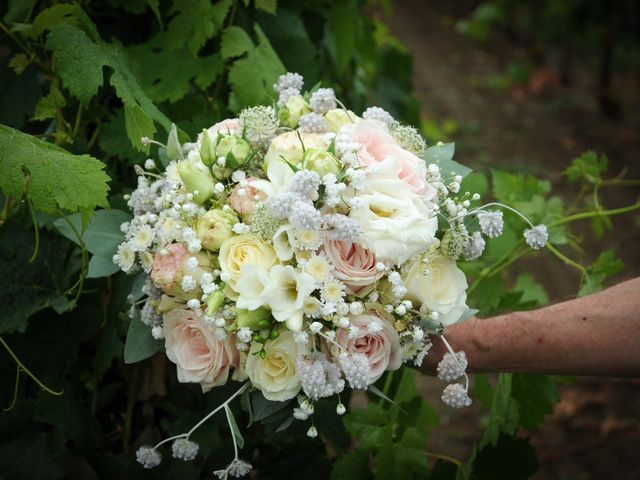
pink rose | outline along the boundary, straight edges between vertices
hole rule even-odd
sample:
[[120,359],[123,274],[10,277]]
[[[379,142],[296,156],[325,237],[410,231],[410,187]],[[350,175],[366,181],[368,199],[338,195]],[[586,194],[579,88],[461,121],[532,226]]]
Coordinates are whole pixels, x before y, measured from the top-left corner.
[[366,295],[369,291],[366,287],[372,285],[382,274],[376,270],[377,259],[374,253],[357,243],[339,240],[327,240],[324,244],[324,251],[327,256],[335,268],[335,277],[342,281],[355,295],[362,296]]
[[[236,186],[232,191],[228,199],[230,205],[235,211],[244,217],[252,214],[256,204],[256,200],[264,201],[267,197],[264,193],[256,189],[252,184],[252,182],[259,179],[251,177],[247,179],[248,184],[244,187]],[[237,192],[241,187],[244,191],[244,196],[240,196]]]
[[198,265],[193,269],[189,269],[187,273],[199,284],[200,279],[205,272],[210,272],[211,270],[209,259],[206,253],[202,252],[191,254],[183,243],[175,243],[166,246],[167,253],[165,256],[158,253],[154,257],[150,276],[155,286],[161,289],[166,293],[174,296],[192,298],[202,292],[198,288],[187,295],[181,288],[181,283],[187,269],[186,264],[190,257],[194,256],[198,261]]
[[357,154],[358,159],[362,165],[369,166],[381,162],[388,157],[394,157],[397,161],[398,177],[409,186],[410,191],[423,197],[427,200],[431,200],[435,195],[436,191],[426,180],[427,171],[425,162],[414,154],[402,148],[388,132],[385,126],[378,122],[370,120],[365,120],[358,123],[352,132],[352,140],[362,145]]
[[233,118],[229,119],[226,119],[213,125],[213,126],[208,129],[208,132],[214,136],[219,132],[223,134],[229,135],[239,133],[241,132],[241,124],[239,118]]
[[[350,318],[351,324],[360,328],[355,338],[349,338],[349,330],[339,329],[336,338],[336,342],[347,351],[351,353],[359,353],[367,356],[372,377],[370,383],[375,382],[387,370],[397,370],[402,365],[402,353],[399,337],[393,325],[387,320],[378,316],[374,311]],[[369,330],[368,326],[373,321],[378,322],[383,329],[374,333]]]
[[203,391],[206,392],[215,386],[224,385],[227,381],[231,367],[237,367],[239,363],[239,353],[235,345],[235,336],[221,342],[205,323],[201,317],[191,310],[175,309],[163,315],[164,322],[163,329],[167,357],[177,365],[178,381],[185,383],[200,383]]

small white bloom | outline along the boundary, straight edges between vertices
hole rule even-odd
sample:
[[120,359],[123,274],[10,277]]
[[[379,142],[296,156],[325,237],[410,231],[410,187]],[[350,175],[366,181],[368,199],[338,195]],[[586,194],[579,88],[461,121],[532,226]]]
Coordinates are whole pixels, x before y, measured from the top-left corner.
[[136,459],[143,467],[148,469],[155,467],[161,463],[161,456],[156,450],[149,446],[142,446],[137,450],[136,455]]
[[252,333],[251,329],[247,327],[243,327],[238,331],[237,335],[237,339],[241,342],[245,343],[249,343],[251,341],[252,337]]
[[315,321],[317,322],[312,322],[309,327],[310,331],[315,334],[319,333],[322,329],[323,327],[322,323]]
[[174,441],[172,445],[172,449],[173,457],[182,460],[186,461],[190,461],[194,459],[198,452],[199,448],[198,444],[185,438],[179,438]]
[[346,408],[343,403],[339,403],[336,408],[336,413],[339,415],[344,415],[346,412]]
[[200,301],[197,299],[189,299],[187,303],[187,307],[191,309],[196,310],[200,308]]
[[524,231],[524,237],[527,244],[532,248],[536,250],[543,248],[546,244],[548,240],[548,233],[547,228],[544,224],[540,224]]
[[503,213],[500,211],[480,211],[477,216],[482,232],[490,238],[498,237],[502,233],[504,224],[503,217]]
[[144,164],[144,168],[147,170],[151,170],[156,168],[156,165],[153,159],[147,159]]
[[355,315],[359,315],[363,313],[364,311],[364,305],[360,302],[352,302],[349,306],[349,310],[351,314]]
[[181,283],[181,287],[184,292],[188,292],[193,291],[196,287],[197,286],[196,281],[191,275],[184,275]]
[[318,434],[318,432],[315,426],[312,425],[308,430],[307,432],[307,436],[311,438],[316,438]]
[[444,390],[442,396],[442,400],[445,404],[454,408],[462,408],[471,405],[472,401],[463,385],[459,384],[449,384]]

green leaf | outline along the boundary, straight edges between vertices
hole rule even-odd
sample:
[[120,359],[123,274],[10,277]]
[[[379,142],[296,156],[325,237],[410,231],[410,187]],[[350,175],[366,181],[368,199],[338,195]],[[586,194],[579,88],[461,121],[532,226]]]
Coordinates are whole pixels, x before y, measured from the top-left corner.
[[620,272],[625,264],[619,259],[617,259],[612,251],[608,250],[600,254],[595,262],[591,266],[587,268],[581,279],[581,285],[577,296],[585,296],[600,291],[603,287],[603,283],[607,278]]
[[127,364],[136,363],[149,357],[162,350],[163,346],[162,342],[153,338],[150,327],[142,323],[139,311],[136,311],[136,314],[130,321],[124,348],[124,362]]
[[425,478],[427,473],[428,467],[427,457],[425,453],[426,445],[426,438],[418,428],[408,428],[404,433],[401,439],[398,443],[388,443],[381,448],[375,457],[374,462],[374,478],[379,479],[410,480],[416,478]]
[[258,45],[248,53],[246,57],[235,61],[229,70],[228,81],[232,88],[232,97],[230,101],[230,109],[237,111],[245,107],[263,103],[269,99],[268,93],[280,74],[285,73],[285,69],[277,54],[273,49],[268,39],[258,25],[254,26],[258,40]]
[[583,153],[572,161],[570,166],[565,170],[564,174],[569,180],[574,181],[582,179],[586,180],[592,184],[601,179],[602,174],[606,172],[608,168],[608,159],[604,155],[599,158],[595,152],[591,151],[588,151]]
[[222,33],[221,48],[221,54],[224,59],[228,59],[234,57],[238,57],[248,52],[254,48],[252,40],[245,30],[237,26],[230,26]]
[[370,480],[372,477],[369,471],[369,456],[367,452],[360,450],[355,451],[341,456],[338,460],[334,462],[331,472],[331,480]]
[[86,106],[98,90],[103,84],[103,68],[108,62],[103,46],[93,42],[85,32],[70,24],[59,24],[54,27],[48,35],[45,44],[46,48],[53,51],[53,59],[56,73],[60,77],[65,88]]
[[27,325],[27,319],[37,312],[49,307],[55,308],[60,313],[69,308],[71,304],[64,293],[70,285],[71,275],[77,270],[65,262],[64,253],[70,245],[65,239],[44,231],[40,232],[40,246],[38,255],[33,263],[27,264],[32,253],[34,242],[32,231],[21,228],[11,223],[3,226],[0,230],[0,270],[3,274],[0,279],[0,305],[2,305],[2,313],[0,317],[0,333],[23,332]]
[[51,118],[55,118],[58,110],[64,108],[66,105],[66,100],[55,83],[51,83],[50,93],[46,96],[41,98],[37,105],[33,118],[35,120],[45,120]]
[[517,278],[514,290],[522,292],[521,300],[524,302],[535,302],[536,306],[541,306],[549,304],[549,298],[543,286],[539,283],[529,274],[520,274]]
[[229,425],[233,435],[235,438],[238,448],[241,449],[244,447],[244,439],[238,426],[234,416],[230,408],[227,407],[225,408],[228,418]]
[[112,257],[108,257],[97,255],[91,257],[89,262],[88,269],[87,278],[95,278],[106,277],[111,275],[119,271],[119,267],[113,262]]
[[173,8],[178,12],[171,20],[168,25],[165,40],[167,48],[176,49],[186,46],[193,55],[197,54],[207,40],[211,38],[222,28],[224,20],[232,4],[232,0],[221,0],[212,5],[210,0],[175,0]]
[[380,448],[380,446],[387,443],[392,437],[392,430],[393,426],[389,421],[389,415],[381,406],[375,403],[370,403],[367,408],[354,410],[344,417],[344,424],[346,429],[350,434],[359,439],[359,444],[361,448],[366,449]]
[[499,374],[490,413],[489,421],[480,444],[482,446],[489,444],[495,445],[499,438],[502,430],[511,433],[517,425],[517,405],[511,400],[512,380],[513,374],[504,373]]
[[491,170],[492,181],[493,185],[493,192],[497,200],[508,205],[511,205],[518,201],[527,202],[537,195],[544,197],[550,190],[550,183],[547,181],[540,180],[535,177],[530,175],[514,174],[495,170]]
[[267,418],[286,407],[291,402],[272,401],[265,399],[261,392],[255,390],[251,395],[251,403],[253,411],[253,420],[257,422],[267,419]]
[[428,164],[435,163],[441,168],[443,178],[446,182],[452,178],[451,172],[455,172],[456,175],[460,175],[464,178],[473,170],[453,160],[453,158],[455,151],[455,143],[443,143],[428,147],[423,154],[423,158]]
[[[90,219],[87,229],[82,233],[81,237],[88,251],[94,255],[110,258],[117,252],[117,248],[124,240],[124,235],[120,230],[120,225],[131,220],[131,215],[124,211],[113,209],[103,209],[95,212]],[[60,233],[74,242],[79,245],[78,240],[72,230],[64,219],[58,219],[53,223]],[[81,230],[81,220],[78,214],[66,217],[74,226],[79,233]]]
[[543,422],[545,416],[553,412],[554,404],[558,402],[559,398],[558,392],[555,383],[551,377],[544,375],[522,374],[514,374],[512,380],[512,398],[518,402],[519,406],[519,423],[525,428],[530,431],[537,429]]
[[136,103],[125,103],[124,109],[125,115],[125,126],[128,138],[133,145],[136,146],[140,144],[140,140],[144,137],[153,138],[156,131],[155,125],[152,120],[140,106]]
[[97,40],[99,36],[95,25],[86,14],[79,5],[72,3],[61,4],[55,5],[40,12],[34,20],[32,27],[33,36],[39,36],[46,31],[53,29],[56,25],[67,24],[75,26],[81,29],[93,40]]
[[276,15],[277,9],[278,0],[255,0],[255,5],[256,9],[262,10],[273,15]]
[[52,144],[0,124],[0,186],[6,195],[10,195],[16,199],[21,199],[28,181],[26,197],[32,201],[36,209],[55,214],[57,208],[73,212],[80,211],[90,212],[98,206],[108,207],[107,196],[109,178],[103,171],[105,164],[88,155],[74,155]]
[[530,443],[528,439],[502,435],[496,441],[494,445],[485,445],[478,453],[473,461],[471,479],[476,480],[526,480],[538,470],[538,464],[534,447]]
[[343,74],[353,57],[356,39],[356,31],[354,25],[354,17],[357,16],[355,3],[350,0],[332,2],[330,14],[330,20],[332,44],[336,62],[338,74]]

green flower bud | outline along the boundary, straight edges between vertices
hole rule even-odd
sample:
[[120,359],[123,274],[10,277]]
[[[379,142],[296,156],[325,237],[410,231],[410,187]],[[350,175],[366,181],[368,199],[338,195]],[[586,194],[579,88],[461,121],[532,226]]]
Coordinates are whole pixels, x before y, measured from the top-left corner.
[[200,137],[200,147],[199,151],[201,159],[204,164],[208,166],[214,164],[217,158],[216,155],[216,139],[215,135],[212,135],[208,130],[204,129]]
[[185,187],[188,191],[194,194],[193,200],[197,203],[202,203],[212,196],[214,192],[214,183],[208,172],[204,172],[196,168],[193,164],[188,161],[180,161],[177,166],[178,172]]
[[341,108],[337,108],[331,110],[325,114],[324,118],[326,122],[328,131],[333,132],[338,132],[342,126],[354,123],[361,119],[355,114],[351,111],[347,111]]
[[230,210],[214,209],[207,212],[196,220],[195,229],[196,233],[203,247],[208,250],[214,251],[219,249],[223,242],[233,235],[232,227],[239,221],[237,216]]
[[328,173],[332,173],[338,175],[340,171],[340,162],[334,155],[327,151],[316,149],[307,149],[304,154],[303,161],[304,168],[315,171],[319,174],[321,178]]
[[233,169],[237,168],[243,164],[249,157],[251,153],[251,146],[243,139],[233,135],[226,135],[221,138],[216,147],[216,153],[219,158],[221,156],[226,157],[226,166]]
[[168,137],[167,144],[166,152],[167,156],[170,160],[176,160],[180,155],[181,144],[180,144],[177,132],[177,128],[175,124],[172,124]]
[[268,319],[270,318],[270,310],[261,307],[255,310],[236,309],[236,321],[238,328],[249,328],[252,330],[257,330],[263,328],[263,322],[266,322],[268,328],[271,323]]
[[207,315],[213,315],[222,305],[224,303],[225,297],[222,291],[216,290],[215,292],[211,293],[208,297],[206,301],[207,306],[206,311]]
[[301,116],[311,112],[311,109],[309,105],[302,96],[290,96],[285,105],[278,111],[278,118],[282,124],[291,128],[295,128],[296,127]]

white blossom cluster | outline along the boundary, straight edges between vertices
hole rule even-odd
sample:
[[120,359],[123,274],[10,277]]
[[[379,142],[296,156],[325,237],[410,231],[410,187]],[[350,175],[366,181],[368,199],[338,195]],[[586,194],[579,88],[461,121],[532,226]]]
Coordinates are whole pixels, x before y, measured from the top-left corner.
[[[307,435],[316,436],[314,401],[337,395],[337,414],[347,411],[338,396],[345,388],[366,389],[388,371],[398,369],[405,362],[420,366],[432,345],[431,334],[442,335],[447,326],[459,321],[467,311],[467,280],[456,262],[477,260],[485,250],[485,239],[499,236],[505,228],[502,210],[511,208],[496,203],[478,206],[479,195],[461,191],[463,176],[426,160],[442,143],[429,148],[417,129],[400,123],[381,107],[370,107],[360,116],[344,108],[330,87],[304,93],[302,76],[292,73],[281,76],[273,87],[279,96],[274,106],[254,106],[201,132],[195,142],[180,145],[174,129],[166,146],[147,139],[145,143],[165,149],[161,157],[169,162],[163,170],[152,158],[136,169],[139,184],[126,198],[134,217],[120,226],[124,237],[113,260],[125,273],[143,272],[147,279],[141,296],[131,296],[131,316],[150,328],[153,337],[164,341],[167,356],[176,366],[179,381],[199,383],[205,392],[233,379],[244,380],[271,401],[285,401],[299,396],[294,418],[311,422]],[[466,374],[467,361],[463,352],[446,356],[437,368],[440,378],[451,382]],[[199,448],[186,434],[176,437],[171,450],[177,459],[193,460]],[[456,408],[470,403],[465,385],[454,384],[446,387],[442,401]],[[530,227],[524,233],[525,243],[538,250],[549,241],[546,226],[534,226],[525,218]],[[214,472],[221,478],[245,475],[252,467],[237,456],[225,469]],[[147,469],[161,462],[157,447],[141,447],[136,456]],[[274,381],[267,371],[282,371],[286,381]]]

